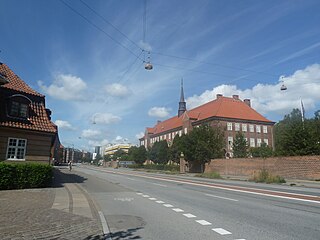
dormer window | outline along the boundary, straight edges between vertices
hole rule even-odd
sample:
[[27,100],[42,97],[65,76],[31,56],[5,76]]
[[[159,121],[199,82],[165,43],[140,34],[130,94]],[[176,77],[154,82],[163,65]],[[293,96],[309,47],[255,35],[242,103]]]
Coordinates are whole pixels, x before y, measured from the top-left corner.
[[23,118],[28,118],[29,114],[29,105],[31,101],[27,98],[21,95],[14,95],[9,99],[8,106],[8,110],[7,112],[10,117]]

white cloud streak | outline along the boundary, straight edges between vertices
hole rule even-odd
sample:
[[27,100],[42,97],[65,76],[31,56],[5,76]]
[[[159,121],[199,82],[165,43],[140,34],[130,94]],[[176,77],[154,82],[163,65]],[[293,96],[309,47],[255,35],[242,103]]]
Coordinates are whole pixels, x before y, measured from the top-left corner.
[[105,86],[105,90],[110,96],[124,98],[122,97],[127,97],[130,93],[129,89],[125,86],[118,83],[112,83],[114,84],[107,85]]
[[148,115],[152,117],[155,117],[164,118],[169,116],[169,112],[171,109],[163,107],[155,107],[151,108],[148,112]]
[[68,121],[60,120],[56,120],[54,123],[60,128],[58,129],[69,130],[75,130],[74,126],[73,128],[72,126]]
[[86,83],[80,78],[72,75],[58,74],[60,75],[57,75],[52,84],[48,86],[44,85],[42,81],[38,81],[39,86],[45,93],[54,98],[62,100],[84,100],[85,98],[83,92],[87,87]]
[[110,113],[97,113],[93,115],[91,119],[94,124],[98,124],[105,125],[116,123],[120,121],[122,119],[118,116],[116,116]]

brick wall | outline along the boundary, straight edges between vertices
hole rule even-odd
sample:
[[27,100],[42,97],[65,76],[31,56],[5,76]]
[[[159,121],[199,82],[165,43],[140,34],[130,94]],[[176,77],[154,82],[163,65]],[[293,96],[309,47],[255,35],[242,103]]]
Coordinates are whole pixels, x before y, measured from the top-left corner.
[[211,160],[211,162],[206,164],[205,168],[205,172],[210,172],[214,171],[218,172],[222,175],[237,176],[251,177],[256,172],[264,168],[274,175],[278,175],[288,179],[302,179],[311,180],[320,179],[320,156],[294,156],[290,157],[277,157],[262,159],[264,158],[245,158],[217,159]]

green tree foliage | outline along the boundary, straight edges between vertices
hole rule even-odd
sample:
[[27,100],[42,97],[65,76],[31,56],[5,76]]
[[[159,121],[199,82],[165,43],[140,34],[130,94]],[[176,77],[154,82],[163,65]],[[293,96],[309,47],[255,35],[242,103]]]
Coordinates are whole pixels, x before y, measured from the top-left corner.
[[163,164],[167,163],[169,156],[169,148],[167,143],[164,139],[163,141],[157,142],[154,143],[149,152],[149,155],[150,159],[156,163]]
[[198,163],[202,165],[210,160],[215,158],[219,158],[223,156],[224,139],[224,135],[222,131],[217,128],[213,128],[207,125],[205,125],[198,127],[194,128],[187,136],[184,142],[183,147],[186,160],[190,161],[194,163]]
[[141,166],[147,159],[147,152],[144,146],[136,147],[137,146],[132,146],[129,150],[128,154],[128,158],[130,161],[134,161],[136,164],[140,164]]
[[273,155],[273,151],[271,147],[267,146],[267,144],[266,143],[262,143],[260,147],[251,148],[250,150],[252,157],[260,157],[264,158],[271,157]]
[[178,163],[180,160],[180,158],[181,152],[185,152],[186,150],[186,139],[188,138],[187,135],[182,135],[181,138],[178,134],[174,139],[172,145],[169,150],[169,156],[171,160]]
[[103,157],[105,162],[111,161],[112,159],[110,155],[109,154],[105,154],[107,155],[103,155],[105,156]]
[[120,149],[115,152],[114,153],[112,159],[113,157],[113,160],[123,161],[127,161],[128,159],[128,155],[124,150]]
[[320,135],[319,137],[320,129],[320,125],[319,121],[320,113],[319,111],[316,112],[314,118],[302,120],[302,116],[299,109],[293,109],[291,113],[287,115],[285,115],[284,119],[275,125],[275,146],[277,155],[287,156],[302,155],[307,155],[320,154],[320,147],[318,142],[320,142]]
[[233,143],[233,153],[234,157],[239,158],[246,158],[248,155],[248,147],[247,142],[244,136],[241,132],[238,132],[236,135],[235,139]]

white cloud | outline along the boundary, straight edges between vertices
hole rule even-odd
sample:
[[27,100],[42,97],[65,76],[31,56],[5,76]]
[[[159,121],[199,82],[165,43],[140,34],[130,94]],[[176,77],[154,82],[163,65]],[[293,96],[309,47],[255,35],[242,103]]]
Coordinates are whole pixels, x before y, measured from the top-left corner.
[[100,138],[101,134],[101,132],[97,130],[87,129],[85,130],[83,130],[82,133],[81,137],[87,139],[94,140],[98,140]]
[[[279,78],[278,83],[272,84],[257,84],[252,88],[243,90],[234,85],[221,85],[216,87],[211,90],[207,90],[200,95],[195,95],[186,99],[188,110],[215,99],[217,94],[222,94],[229,97],[235,94],[239,95],[241,99],[247,98],[251,99],[251,106],[261,114],[279,114],[283,115],[289,113],[294,108],[300,108],[300,98],[302,99],[306,110],[313,110],[318,102],[320,101],[320,64],[313,64],[301,70],[298,70],[291,75],[283,78]],[[283,83],[287,86],[287,91],[281,91],[280,88]]]
[[94,124],[110,124],[119,122],[121,119],[121,118],[110,113],[95,113],[91,119]]
[[151,108],[148,112],[148,115],[154,117],[164,118],[169,116],[169,111],[171,111],[171,109],[163,107],[155,107]]
[[105,87],[105,91],[110,95],[116,97],[126,97],[130,93],[129,89],[125,86],[118,83],[112,83],[114,84],[106,85]]
[[71,130],[75,130],[74,126],[73,128],[72,126],[68,121],[58,120],[57,119],[54,123],[60,128],[58,129]]
[[141,132],[135,135],[137,139],[139,139],[143,137],[145,135],[143,134],[145,133]]
[[86,83],[80,78],[72,75],[59,74],[54,80],[54,81],[51,85],[47,86],[44,85],[42,81],[38,81],[38,84],[43,91],[50,96],[56,98],[56,99],[67,100],[85,100],[83,92],[87,87]]
[[88,144],[93,147],[98,146],[107,146],[105,145],[109,144],[109,140],[108,139],[104,139],[100,141],[96,140],[90,140],[89,139]]

